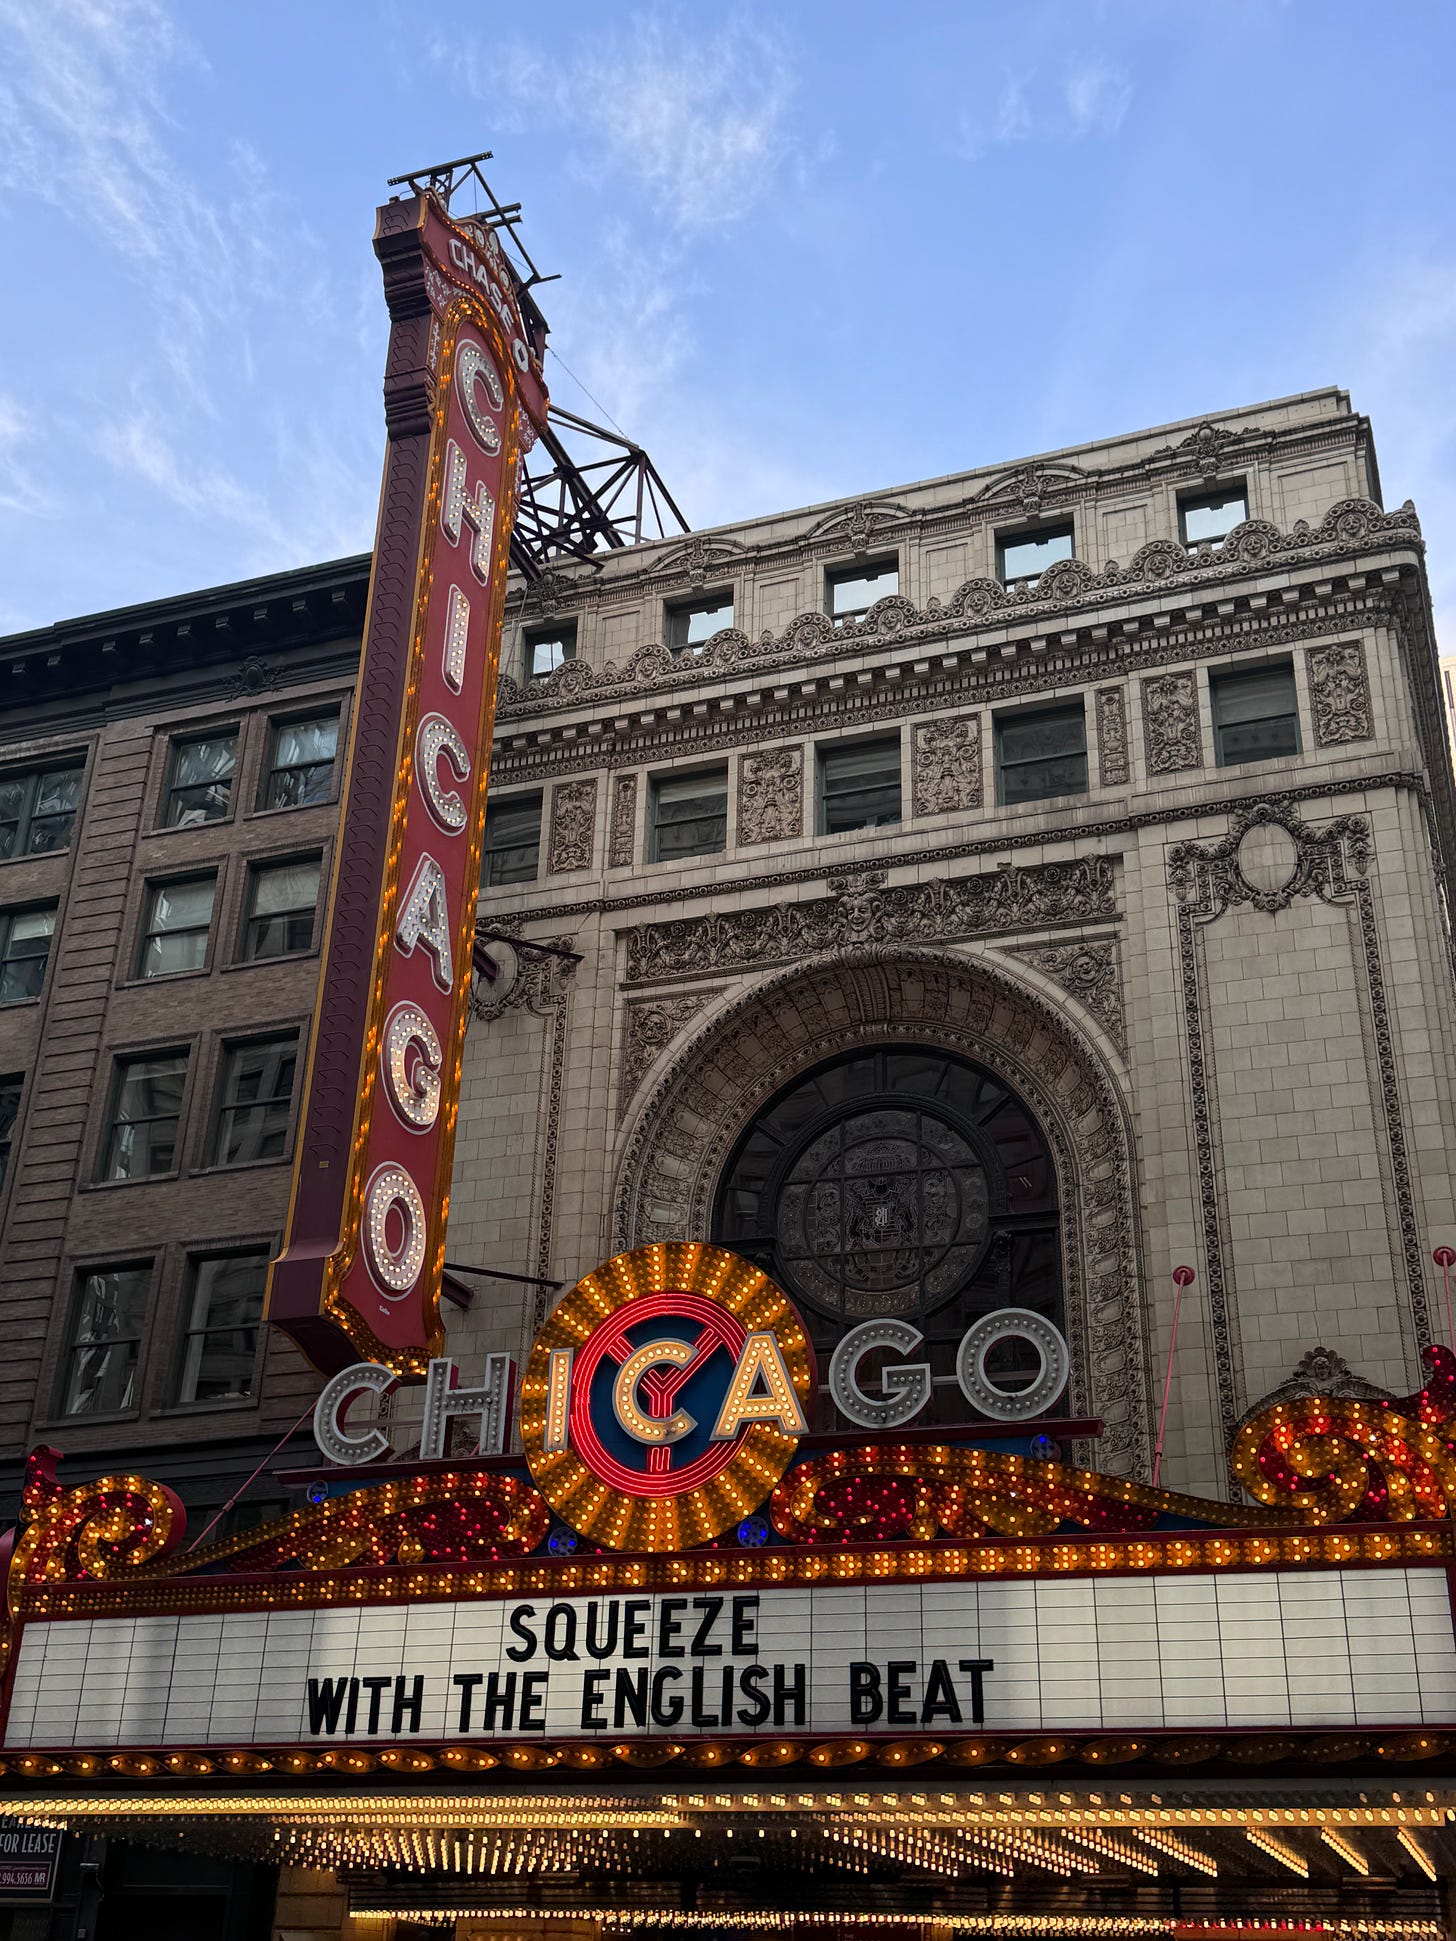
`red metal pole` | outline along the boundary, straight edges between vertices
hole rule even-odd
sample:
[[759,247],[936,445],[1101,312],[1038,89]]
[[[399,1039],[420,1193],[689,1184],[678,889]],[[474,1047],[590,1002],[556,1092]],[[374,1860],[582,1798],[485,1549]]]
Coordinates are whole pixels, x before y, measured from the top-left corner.
[[[1177,1289],[1173,1313],[1170,1340],[1152,1477],[1154,1487],[1158,1484],[1172,1380],[1175,1350],[1184,1289],[1195,1280],[1194,1269],[1181,1264],[1173,1271],[1173,1279]],[[1451,1256],[1456,1261],[1456,1253]]]
[[1441,1267],[1443,1272],[1448,1329],[1446,1345],[1456,1350],[1456,1321],[1453,1317],[1453,1308],[1450,1271],[1452,1265],[1456,1263],[1456,1250],[1444,1245],[1435,1249],[1432,1256],[1435,1263]]

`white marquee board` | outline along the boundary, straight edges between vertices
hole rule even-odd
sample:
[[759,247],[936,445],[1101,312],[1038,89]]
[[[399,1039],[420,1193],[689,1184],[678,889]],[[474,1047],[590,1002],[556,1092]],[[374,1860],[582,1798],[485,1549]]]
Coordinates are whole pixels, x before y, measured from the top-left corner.
[[607,1594],[206,1615],[30,1621],[22,1634],[4,1736],[5,1748],[315,1744],[354,1741],[620,1738],[1001,1732],[1386,1728],[1456,1724],[1456,1645],[1445,1569],[1421,1566],[853,1586],[647,1595]]

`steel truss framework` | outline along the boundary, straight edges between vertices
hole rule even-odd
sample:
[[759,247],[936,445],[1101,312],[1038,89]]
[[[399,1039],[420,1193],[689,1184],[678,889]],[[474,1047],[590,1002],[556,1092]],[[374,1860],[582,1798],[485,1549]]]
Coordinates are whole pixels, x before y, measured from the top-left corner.
[[[551,421],[523,459],[519,505],[511,543],[512,564],[529,583],[539,580],[553,558],[588,559],[604,550],[617,550],[691,529],[646,451],[626,436],[552,404]],[[516,280],[517,293],[538,353],[544,353],[548,327],[531,291],[553,279],[539,271],[520,234],[521,204],[499,202],[480,168],[492,155],[486,151],[389,179],[389,186],[435,196],[458,222],[490,228],[499,237]],[[467,214],[452,207],[452,199],[470,190],[476,206]]]

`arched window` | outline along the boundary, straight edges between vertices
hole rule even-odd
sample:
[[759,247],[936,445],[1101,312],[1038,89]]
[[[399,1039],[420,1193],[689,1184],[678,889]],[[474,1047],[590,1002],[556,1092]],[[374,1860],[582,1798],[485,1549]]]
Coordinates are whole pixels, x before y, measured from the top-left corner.
[[[797,1077],[760,1110],[737,1144],[721,1179],[713,1238],[762,1266],[802,1308],[822,1365],[843,1333],[864,1320],[889,1315],[911,1320],[923,1333],[937,1384],[933,1419],[964,1418],[968,1408],[953,1381],[955,1349],[968,1326],[983,1315],[1008,1306],[1027,1307],[1063,1326],[1060,1227],[1055,1168],[1041,1129],[1016,1093],[984,1067],[938,1050],[887,1047],[854,1051]],[[1037,1355],[1019,1343],[1004,1343],[993,1352],[988,1371],[1001,1387],[1016,1388],[1037,1375]],[[867,1360],[862,1373],[869,1386],[875,1365]]]

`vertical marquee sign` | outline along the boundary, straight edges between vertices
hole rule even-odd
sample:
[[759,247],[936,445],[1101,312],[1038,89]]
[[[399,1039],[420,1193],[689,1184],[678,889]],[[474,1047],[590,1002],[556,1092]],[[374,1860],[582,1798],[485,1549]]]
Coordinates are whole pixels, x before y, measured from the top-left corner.
[[504,595],[520,458],[548,409],[539,358],[494,231],[453,222],[432,195],[392,201],[379,211],[375,238],[391,319],[385,389],[388,444],[319,987],[285,1243],[270,1272],[267,1312],[325,1372],[367,1359],[419,1378],[444,1341],[438,1310],[467,1007]]

